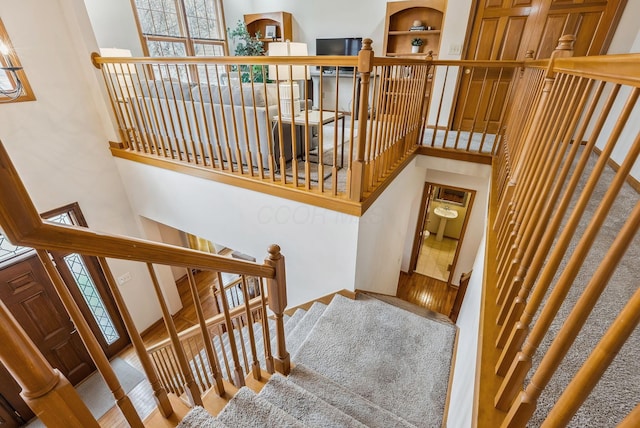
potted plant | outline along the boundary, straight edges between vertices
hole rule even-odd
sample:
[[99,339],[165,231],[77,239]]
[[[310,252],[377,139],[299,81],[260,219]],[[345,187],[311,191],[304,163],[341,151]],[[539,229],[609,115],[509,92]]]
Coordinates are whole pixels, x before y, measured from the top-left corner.
[[420,52],[420,48],[424,43],[424,41],[420,38],[415,38],[411,40],[412,49],[412,53],[418,53]]
[[[259,56],[264,55],[264,49],[263,42],[260,40],[261,36],[260,31],[256,32],[255,36],[251,36],[246,27],[246,24],[240,19],[234,29],[229,28],[227,29],[229,36],[235,43],[235,56]],[[252,80],[256,82],[262,82],[266,76],[262,66],[254,65],[255,66],[241,65],[240,68],[242,82],[249,82]],[[232,71],[237,71],[237,66],[232,66]]]

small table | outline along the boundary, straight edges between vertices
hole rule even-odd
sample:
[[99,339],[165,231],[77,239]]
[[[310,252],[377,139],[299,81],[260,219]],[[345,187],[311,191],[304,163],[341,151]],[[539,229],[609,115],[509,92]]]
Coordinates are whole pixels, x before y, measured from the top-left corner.
[[332,111],[325,111],[311,110],[307,112],[302,112],[294,117],[288,116],[278,117],[280,116],[276,116],[272,119],[276,122],[280,122],[284,124],[295,124],[295,126],[304,129],[304,125],[308,123],[310,132],[313,127],[318,128],[323,125],[338,121],[342,122],[341,130],[342,134],[341,139],[341,143],[340,164],[335,166],[342,168],[344,165],[344,149],[345,127],[345,115],[340,112],[336,113]]

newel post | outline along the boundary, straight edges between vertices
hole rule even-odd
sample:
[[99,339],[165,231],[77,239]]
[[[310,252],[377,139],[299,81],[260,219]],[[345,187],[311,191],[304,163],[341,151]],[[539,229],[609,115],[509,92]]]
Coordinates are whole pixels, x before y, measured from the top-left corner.
[[369,104],[370,77],[373,66],[374,53],[371,46],[372,42],[370,38],[363,39],[363,45],[358,55],[358,71],[360,79],[360,90],[358,120],[358,130],[356,151],[354,160],[352,166],[350,189],[350,199],[354,201],[361,201],[364,189],[364,176],[365,172],[364,163],[364,158],[366,146],[366,134],[367,122],[369,111]]
[[276,325],[276,338],[277,344],[274,357],[274,364],[275,370],[284,375],[288,375],[290,371],[290,356],[286,348],[283,315],[287,305],[285,258],[280,252],[280,247],[274,244],[269,247],[268,252],[269,254],[264,263],[275,268],[275,277],[267,279],[269,309],[274,313]]
[[22,388],[21,397],[46,426],[54,428],[71,427],[99,427],[98,423],[73,387],[68,381],[58,370],[53,368],[39,351],[5,305],[0,300],[0,360]]

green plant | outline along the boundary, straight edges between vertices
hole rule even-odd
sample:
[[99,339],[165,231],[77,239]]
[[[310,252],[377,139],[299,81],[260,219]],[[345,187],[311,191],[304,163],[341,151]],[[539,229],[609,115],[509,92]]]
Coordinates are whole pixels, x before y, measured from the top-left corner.
[[414,46],[421,46],[425,43],[424,42],[422,39],[418,38],[414,38],[413,40],[412,38],[411,45]]
[[234,29],[229,28],[227,29],[229,37],[234,41],[235,47],[234,55],[239,56],[260,56],[264,54],[264,47],[263,42],[259,40],[261,37],[260,31],[256,32],[255,36],[251,36],[247,29],[245,23],[240,19]]
[[[264,46],[262,41],[260,41],[261,35],[259,31],[255,33],[255,36],[251,36],[246,27],[244,21],[238,20],[237,26],[233,29],[229,28],[227,29],[229,37],[234,41],[235,47],[234,56],[260,56],[264,55]],[[265,78],[265,71],[263,66],[255,65],[248,65],[244,64],[239,66],[232,66],[232,71],[236,71],[240,70],[240,78],[243,83],[252,82],[263,82]]]

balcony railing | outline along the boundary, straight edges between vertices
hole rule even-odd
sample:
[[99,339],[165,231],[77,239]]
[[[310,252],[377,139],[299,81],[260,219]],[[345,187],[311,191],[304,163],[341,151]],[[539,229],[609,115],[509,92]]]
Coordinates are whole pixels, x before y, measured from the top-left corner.
[[[375,57],[367,39],[359,56],[310,57],[112,58],[94,56],[94,63],[101,69],[122,142],[113,151],[114,155],[158,165],[186,166],[244,180],[246,186],[259,183],[322,197],[362,203],[390,178],[395,170],[402,167],[419,147],[490,156],[497,152],[506,117],[506,100],[511,95],[514,77],[519,75],[523,63],[454,62]],[[292,75],[310,76],[311,80],[285,80]],[[482,120],[468,119],[484,115]]]

